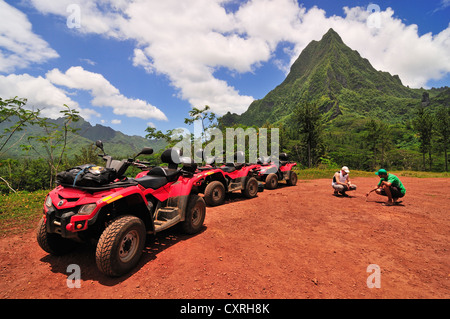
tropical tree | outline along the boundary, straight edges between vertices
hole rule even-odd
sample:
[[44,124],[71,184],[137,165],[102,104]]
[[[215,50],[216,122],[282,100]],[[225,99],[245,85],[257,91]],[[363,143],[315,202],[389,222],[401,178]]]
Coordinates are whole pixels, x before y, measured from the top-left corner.
[[319,154],[320,147],[323,140],[324,121],[323,116],[319,110],[318,105],[304,101],[297,106],[294,112],[294,120],[298,128],[302,141],[306,144],[307,158],[307,166],[311,168],[314,160],[319,158],[321,154]]
[[441,106],[437,111],[435,115],[435,130],[437,134],[437,143],[441,146],[444,153],[445,165],[445,171],[448,172],[448,150],[450,134],[450,107],[446,106]]
[[190,125],[200,121],[202,130],[200,138],[201,138],[202,143],[206,143],[210,137],[208,135],[207,130],[214,127],[217,127],[218,125],[216,114],[210,110],[210,108],[207,104],[203,109],[198,109],[200,108],[193,107],[191,111],[189,111],[189,117],[184,119],[184,123]]
[[371,154],[372,159],[371,168],[374,169],[377,165],[379,154],[379,164],[384,167],[385,159],[385,154],[391,144],[391,130],[390,126],[383,122],[372,118],[364,125],[365,131],[363,137],[367,145],[368,150]]
[[9,122],[11,126],[7,127],[3,132],[0,132],[0,155],[2,155],[10,148],[16,144],[9,146],[7,150],[5,148],[11,140],[12,136],[16,133],[23,130],[24,127],[28,124],[33,124],[37,122],[38,116],[40,111],[38,110],[34,111],[25,109],[24,107],[27,103],[27,99],[19,98],[15,97],[15,98],[3,100],[0,96],[0,124]]
[[[22,139],[24,135],[18,139],[15,143],[11,143],[13,135],[22,130],[28,124],[32,124],[36,122],[39,114],[39,110],[28,110],[23,107],[28,103],[26,99],[17,97],[4,100],[0,97],[0,124],[9,122],[11,126],[4,129],[0,134],[0,156],[4,154],[12,147],[18,143]],[[0,180],[6,184],[10,190],[15,191],[10,185],[8,181],[1,176],[0,175]]]
[[[45,158],[49,166],[51,173],[50,182],[50,187],[53,187],[54,181],[65,156],[66,156],[66,151],[69,133],[75,133],[79,130],[72,127],[71,124],[78,121],[79,119],[78,111],[72,109],[65,104],[65,109],[59,112],[63,115],[61,125],[51,121],[46,118],[39,118],[37,125],[43,130],[43,134],[30,136],[27,138],[31,143],[27,145],[22,145],[23,149],[28,151],[32,150],[37,153],[40,157]],[[33,141],[39,142],[37,144],[32,142]]]
[[422,104],[418,109],[415,117],[413,121],[413,126],[418,135],[420,145],[419,149],[422,154],[423,162],[423,167],[425,171],[426,165],[425,157],[428,152],[429,158],[429,167],[431,171],[432,165],[432,154],[431,156],[432,148],[433,119],[429,111],[425,109],[425,108]]

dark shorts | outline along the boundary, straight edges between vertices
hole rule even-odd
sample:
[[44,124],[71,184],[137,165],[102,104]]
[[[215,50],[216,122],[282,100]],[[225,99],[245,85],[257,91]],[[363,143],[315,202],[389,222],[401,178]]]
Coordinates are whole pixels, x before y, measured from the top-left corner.
[[[396,199],[399,198],[401,198],[405,195],[396,187],[392,186],[390,187],[392,198]],[[384,189],[381,189],[381,191],[380,195],[384,196],[388,196],[387,195]]]

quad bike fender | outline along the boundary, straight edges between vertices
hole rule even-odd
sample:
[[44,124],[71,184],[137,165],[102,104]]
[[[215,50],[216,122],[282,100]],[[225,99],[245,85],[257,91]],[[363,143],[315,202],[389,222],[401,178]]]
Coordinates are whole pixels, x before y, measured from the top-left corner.
[[280,166],[280,171],[284,172],[287,171],[292,171],[290,170],[294,169],[292,168],[298,164],[295,162],[291,163],[288,163],[282,166]]
[[176,207],[180,215],[180,221],[185,221],[186,210],[188,203],[189,197],[192,193],[196,193],[195,186],[200,185],[207,175],[200,174],[196,174],[189,178],[181,177],[175,182],[171,186],[170,191],[168,195],[167,202],[167,207]]
[[220,169],[214,169],[212,170],[206,171],[195,175],[196,178],[193,184],[194,187],[198,192],[203,193],[206,187],[210,182],[215,181],[219,181],[223,183],[226,188],[227,182],[227,181],[223,171]]
[[[147,215],[150,216],[150,212],[148,202],[141,190],[136,186],[119,189],[115,189],[104,192],[100,192],[92,194],[78,194],[78,196],[83,195],[87,195],[74,202],[68,201],[67,205],[62,199],[55,206],[54,195],[58,196],[58,192],[52,192],[47,196],[52,196],[53,208],[48,208],[44,206],[44,214],[45,218],[49,217],[50,221],[46,223],[48,232],[55,232],[54,220],[56,212],[54,208],[63,209],[67,212],[62,215],[58,226],[63,237],[68,237],[77,232],[86,230],[88,226],[94,224],[98,218],[102,209],[109,205],[119,201],[125,201],[131,205],[138,205],[141,217],[146,219],[146,226],[151,229],[155,226],[150,222],[152,218],[146,218]],[[89,205],[87,204],[96,205],[89,214],[80,214],[81,205]]]
[[144,193],[146,194],[150,194],[154,197],[161,202],[163,202],[168,199],[168,198],[170,195],[170,191],[172,187],[173,183],[174,182],[170,182],[162,187],[155,190],[151,189],[145,189],[143,188]]

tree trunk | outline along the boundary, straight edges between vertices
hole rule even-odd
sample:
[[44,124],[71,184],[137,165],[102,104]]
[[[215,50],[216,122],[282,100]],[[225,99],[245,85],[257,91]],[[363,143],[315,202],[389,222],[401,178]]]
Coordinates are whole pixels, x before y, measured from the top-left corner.
[[448,160],[447,147],[444,147],[445,163],[445,171],[448,172]]
[[308,168],[311,168],[312,165],[311,164],[312,160],[311,162],[311,146],[310,144],[312,143],[308,142]]
[[430,147],[429,154],[429,170],[432,171],[432,158],[431,149]]

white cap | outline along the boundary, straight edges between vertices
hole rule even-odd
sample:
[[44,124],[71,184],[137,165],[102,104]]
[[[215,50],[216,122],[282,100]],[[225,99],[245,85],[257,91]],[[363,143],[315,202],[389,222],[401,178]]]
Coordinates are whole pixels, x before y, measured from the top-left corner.
[[342,170],[348,174],[349,172],[350,174],[350,172],[347,166],[344,166],[340,169]]

